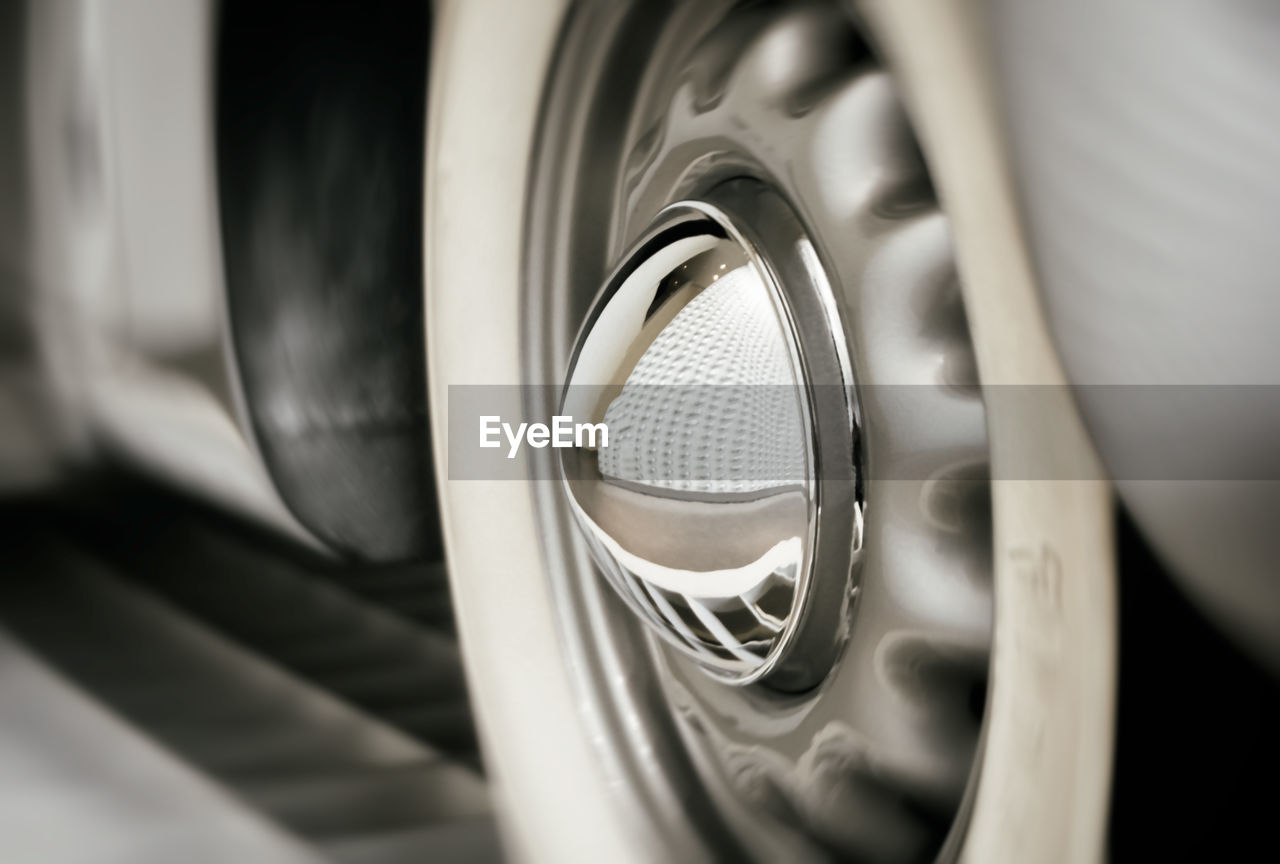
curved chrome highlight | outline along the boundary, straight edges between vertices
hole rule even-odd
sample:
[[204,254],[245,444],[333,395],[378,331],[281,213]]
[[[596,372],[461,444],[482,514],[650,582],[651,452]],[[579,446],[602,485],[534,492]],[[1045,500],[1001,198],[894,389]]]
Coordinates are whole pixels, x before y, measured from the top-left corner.
[[[767,679],[784,690],[806,689],[818,683],[833,663],[852,596],[852,567],[860,536],[853,440],[855,431],[851,375],[833,332],[830,293],[817,258],[798,221],[777,196],[755,181],[735,180],[718,187],[706,201],[677,203],[666,208],[607,283],[591,309],[571,361],[560,412],[579,423],[603,424],[609,435],[561,450],[561,466],[570,504],[600,569],[632,609],[663,639],[697,659],[714,676],[735,684]],[[818,530],[821,515],[839,513]],[[819,401],[813,385],[828,385]]]

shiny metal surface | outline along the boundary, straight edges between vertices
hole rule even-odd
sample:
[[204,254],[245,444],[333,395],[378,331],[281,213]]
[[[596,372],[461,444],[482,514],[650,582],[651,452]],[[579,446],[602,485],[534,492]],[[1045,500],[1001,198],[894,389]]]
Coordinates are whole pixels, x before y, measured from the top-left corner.
[[[831,347],[857,379],[857,499],[865,503],[856,605],[825,605],[832,626],[796,630],[843,635],[830,670],[811,687],[726,686],[684,651],[648,637],[631,612],[594,578],[569,505],[552,484],[534,483],[547,569],[560,604],[561,631],[602,763],[627,789],[632,809],[661,825],[662,843],[677,858],[926,860],[938,853],[972,789],[971,772],[982,722],[991,624],[991,528],[984,410],[945,220],[938,211],[924,165],[889,82],[844,11],[820,3],[774,8],[709,3],[668,9],[581,9],[570,18],[546,101],[527,225],[522,331],[528,384],[562,384],[577,327],[588,316],[594,291],[643,239],[662,210],[679,201],[710,200],[735,183],[759,184],[787,203],[812,244],[810,254],[830,282]],[[534,477],[555,477],[556,461],[545,451],[530,454]],[[734,224],[771,237],[759,221],[735,213]],[[528,413],[548,417],[560,407],[533,400]],[[856,521],[851,507],[840,529],[850,538]],[[824,390],[816,409],[836,404]],[[814,474],[825,485],[824,464]]]
[[[828,671],[842,637],[839,621],[852,599],[852,560],[860,550],[860,504],[856,500],[852,386],[830,330],[839,320],[796,313],[831,306],[830,289],[807,237],[784,203],[761,184],[738,180],[710,191],[709,199],[761,215],[769,234],[754,233],[769,249],[750,240],[725,209],[708,202],[680,202],[665,209],[602,290],[587,318],[568,372],[561,414],[603,426],[613,438],[561,450],[561,466],[570,503],[601,571],[648,626],[720,679],[741,684],[768,677],[773,685],[798,690],[815,685]],[[829,377],[819,406],[809,373]]]

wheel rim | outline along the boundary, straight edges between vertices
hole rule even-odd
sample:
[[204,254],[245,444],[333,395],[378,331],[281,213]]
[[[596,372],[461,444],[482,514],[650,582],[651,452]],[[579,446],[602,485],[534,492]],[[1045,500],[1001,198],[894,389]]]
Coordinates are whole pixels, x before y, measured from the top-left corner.
[[[665,14],[591,11],[572,16],[548,93],[528,223],[523,348],[532,383],[562,383],[574,332],[596,287],[663,208],[680,199],[704,199],[737,177],[768,186],[798,212],[833,283],[845,345],[858,381],[866,436],[858,464],[867,476],[865,546],[856,572],[862,596],[833,671],[800,695],[764,686],[730,687],[638,631],[632,618],[594,578],[556,486],[537,483],[549,565],[562,606],[564,632],[590,701],[615,731],[604,757],[635,783],[682,843],[704,847],[740,846],[758,857],[777,854],[917,860],[934,856],[963,810],[978,744],[991,623],[991,536],[983,411],[943,219],[933,202],[926,172],[888,81],[845,16],[825,7],[735,10],[712,4]],[[530,415],[550,416],[552,391],[534,388]],[[660,812],[680,798],[693,802],[693,815]],[[553,479],[558,467],[547,459],[532,466],[538,475]]]

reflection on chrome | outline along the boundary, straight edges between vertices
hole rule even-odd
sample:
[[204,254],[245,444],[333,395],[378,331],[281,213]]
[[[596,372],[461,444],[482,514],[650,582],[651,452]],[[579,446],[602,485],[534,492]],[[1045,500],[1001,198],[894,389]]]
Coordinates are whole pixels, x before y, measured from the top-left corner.
[[602,294],[579,341],[564,397],[563,413],[609,426],[610,446],[571,448],[560,452],[568,498],[599,566],[622,596],[661,635],[726,679],[743,680],[762,670],[784,643],[811,560],[815,495],[814,451],[799,355],[779,290],[758,260],[707,221],[708,233],[685,234],[637,253]]

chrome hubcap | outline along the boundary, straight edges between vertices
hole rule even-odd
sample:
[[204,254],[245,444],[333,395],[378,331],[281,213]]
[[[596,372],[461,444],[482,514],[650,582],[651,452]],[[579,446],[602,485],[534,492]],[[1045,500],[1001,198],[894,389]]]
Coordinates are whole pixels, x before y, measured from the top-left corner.
[[856,431],[853,384],[848,361],[835,337],[834,300],[813,246],[784,202],[761,183],[738,179],[716,187],[702,200],[668,206],[607,282],[587,317],[567,374],[561,414],[603,425],[605,437],[562,452],[561,465],[569,500],[597,564],[621,596],[649,627],[723,681],[741,683],[763,680],[782,690],[802,690],[817,684],[831,667],[854,594],[854,560],[861,547],[861,512],[854,461]]

